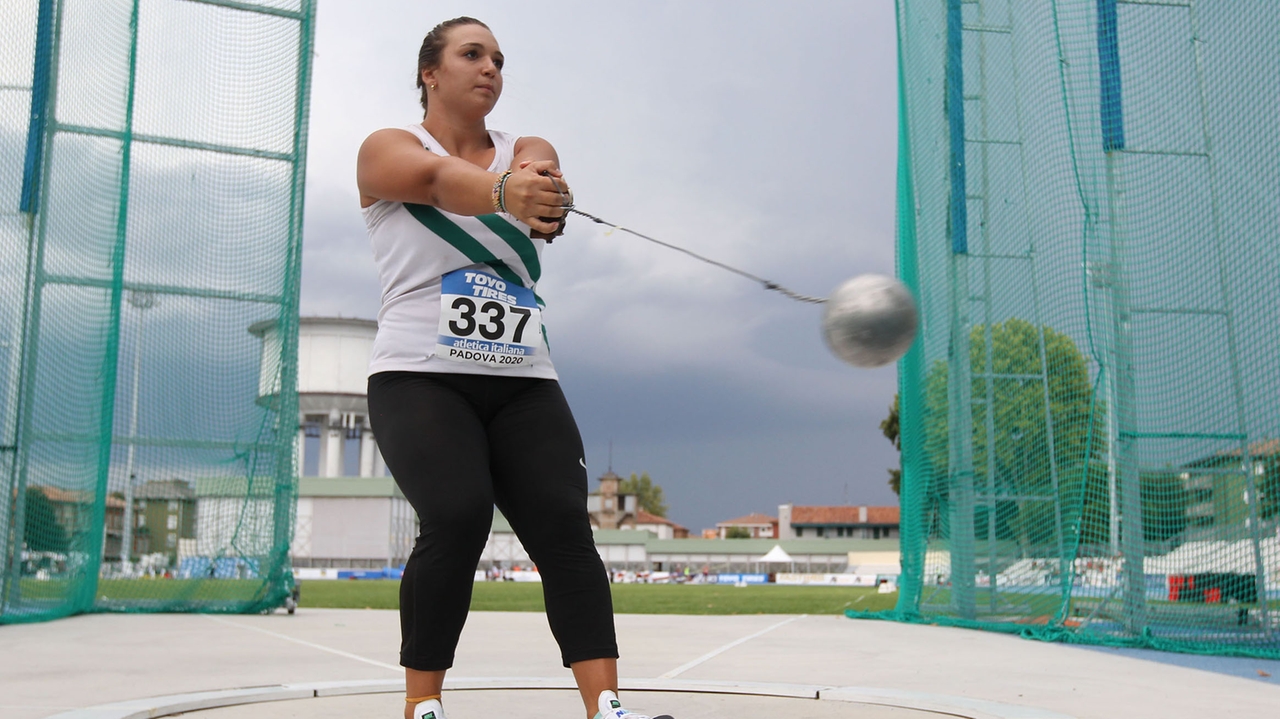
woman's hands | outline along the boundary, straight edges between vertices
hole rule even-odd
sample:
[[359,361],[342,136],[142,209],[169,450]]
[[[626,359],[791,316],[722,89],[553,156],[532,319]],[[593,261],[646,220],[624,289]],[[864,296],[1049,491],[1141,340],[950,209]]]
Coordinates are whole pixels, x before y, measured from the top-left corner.
[[563,232],[564,205],[571,204],[569,189],[555,161],[550,160],[522,161],[507,179],[504,191],[504,205],[507,212],[532,228],[536,237],[547,240]]

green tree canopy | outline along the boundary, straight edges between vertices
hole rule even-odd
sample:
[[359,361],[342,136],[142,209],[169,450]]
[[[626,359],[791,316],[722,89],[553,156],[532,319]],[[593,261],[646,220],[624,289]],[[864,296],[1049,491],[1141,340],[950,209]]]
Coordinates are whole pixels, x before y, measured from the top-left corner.
[[[988,537],[988,522],[994,521],[997,539],[1015,539],[1025,549],[1056,544],[1055,524],[1060,522],[1064,541],[1070,542],[1079,530],[1082,542],[1106,541],[1107,517],[1103,422],[1105,408],[1094,397],[1086,359],[1069,335],[1016,318],[991,326],[989,338],[985,325],[972,326],[969,345],[971,441],[974,487],[978,497],[975,508],[975,527],[978,537]],[[949,404],[952,400],[948,362],[939,359],[931,368],[924,382],[924,457],[932,468],[934,505],[947,503],[951,473]],[[1042,340],[1047,384],[1040,381]],[[936,518],[945,525],[948,512],[939,511]],[[1055,508],[1055,476],[1058,502]]]
[[65,552],[68,547],[66,532],[58,522],[55,505],[39,487],[30,486],[26,488],[25,507],[25,514],[23,538],[29,551]]
[[647,472],[643,472],[638,476],[633,472],[629,478],[621,480],[619,484],[619,492],[625,494],[634,494],[638,496],[638,501],[641,508],[656,516],[665,518],[668,511],[662,487],[654,483]]
[[1280,515],[1280,450],[1266,457],[1263,480],[1260,484],[1259,490],[1261,501],[1261,517],[1265,519]]

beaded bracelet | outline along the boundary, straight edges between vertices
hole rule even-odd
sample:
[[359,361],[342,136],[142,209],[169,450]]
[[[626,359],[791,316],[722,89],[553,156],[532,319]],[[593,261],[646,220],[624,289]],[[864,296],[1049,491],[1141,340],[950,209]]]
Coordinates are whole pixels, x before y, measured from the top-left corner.
[[505,183],[513,171],[508,170],[503,172],[497,181],[493,184],[491,199],[495,212],[508,213],[505,204]]

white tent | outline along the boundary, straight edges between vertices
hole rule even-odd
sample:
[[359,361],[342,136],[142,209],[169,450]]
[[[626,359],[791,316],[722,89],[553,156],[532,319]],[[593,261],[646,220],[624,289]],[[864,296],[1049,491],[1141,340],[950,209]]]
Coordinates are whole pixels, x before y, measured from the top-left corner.
[[763,563],[791,563],[793,560],[789,554],[782,549],[780,545],[775,545],[772,549],[757,561]]

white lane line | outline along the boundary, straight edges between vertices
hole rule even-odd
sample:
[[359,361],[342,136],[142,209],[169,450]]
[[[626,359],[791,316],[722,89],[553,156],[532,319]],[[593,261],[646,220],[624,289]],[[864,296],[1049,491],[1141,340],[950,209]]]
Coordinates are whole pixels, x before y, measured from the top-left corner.
[[230,621],[219,617],[208,615],[201,615],[208,620],[250,631],[254,631],[315,649],[400,673],[405,669],[399,666],[391,665],[337,649],[299,639],[283,634],[264,629]]
[[785,620],[750,635],[741,638],[723,646],[661,675],[659,679],[668,679],[673,678],[741,644],[763,635],[783,626],[807,617],[807,613]]

